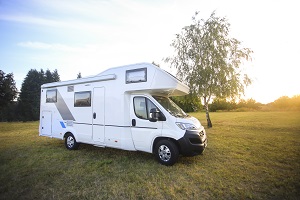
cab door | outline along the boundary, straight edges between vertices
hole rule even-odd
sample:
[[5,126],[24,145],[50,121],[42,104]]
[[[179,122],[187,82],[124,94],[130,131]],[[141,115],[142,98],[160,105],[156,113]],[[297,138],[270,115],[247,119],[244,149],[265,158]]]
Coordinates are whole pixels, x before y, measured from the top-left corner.
[[132,95],[131,98],[130,114],[131,118],[131,127],[132,137],[136,150],[144,151],[147,152],[151,153],[152,151],[152,143],[156,137],[161,136],[162,131],[163,123],[162,121],[151,122],[149,121],[150,117],[150,109],[155,108],[159,109],[157,107],[148,97],[144,96],[138,96]]

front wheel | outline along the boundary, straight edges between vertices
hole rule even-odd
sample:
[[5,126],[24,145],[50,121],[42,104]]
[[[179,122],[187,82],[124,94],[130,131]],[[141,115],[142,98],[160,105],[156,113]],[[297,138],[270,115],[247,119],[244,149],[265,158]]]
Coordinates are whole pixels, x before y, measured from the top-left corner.
[[169,166],[173,165],[177,160],[179,155],[179,151],[178,148],[175,143],[170,140],[160,140],[156,145],[154,150],[155,156],[160,163],[164,165]]
[[68,133],[65,138],[65,145],[68,150],[74,150],[78,149],[79,145],[79,143],[77,143],[75,137],[72,135],[74,134]]

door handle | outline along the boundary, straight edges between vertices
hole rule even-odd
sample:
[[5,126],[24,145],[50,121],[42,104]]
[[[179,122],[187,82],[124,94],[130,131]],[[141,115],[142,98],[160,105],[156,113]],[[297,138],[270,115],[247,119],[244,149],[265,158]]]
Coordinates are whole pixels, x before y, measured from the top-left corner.
[[93,119],[96,119],[96,113],[94,111],[93,115]]
[[136,126],[136,120],[134,119],[132,119],[132,125],[133,127]]

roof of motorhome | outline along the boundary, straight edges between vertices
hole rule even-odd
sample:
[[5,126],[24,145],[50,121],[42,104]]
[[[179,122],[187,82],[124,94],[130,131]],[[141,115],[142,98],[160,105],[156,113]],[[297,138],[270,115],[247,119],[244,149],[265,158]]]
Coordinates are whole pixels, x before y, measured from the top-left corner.
[[184,95],[188,93],[189,89],[186,85],[179,81],[176,77],[156,66],[152,64],[148,63],[138,63],[134,64],[110,68],[96,75],[67,81],[48,83],[42,85],[41,88],[52,88],[60,86],[74,85],[79,84],[96,82],[114,80],[118,79],[124,81],[125,84],[125,76],[126,71],[128,71],[136,69],[147,68],[149,73],[151,74],[147,83],[135,84],[134,85],[130,84],[126,84],[125,90],[131,91],[136,90],[136,91],[140,90],[148,90],[152,92],[163,90],[165,94],[166,93],[176,95]]

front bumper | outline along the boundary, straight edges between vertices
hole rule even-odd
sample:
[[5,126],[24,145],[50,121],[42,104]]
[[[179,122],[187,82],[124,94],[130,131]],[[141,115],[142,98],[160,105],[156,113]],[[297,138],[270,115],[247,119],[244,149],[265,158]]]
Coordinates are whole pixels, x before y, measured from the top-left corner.
[[206,134],[204,129],[201,131],[195,131],[187,130],[184,136],[178,140],[178,142],[180,146],[180,151],[182,155],[190,156],[197,155],[201,154],[205,149],[207,146],[207,139]]

